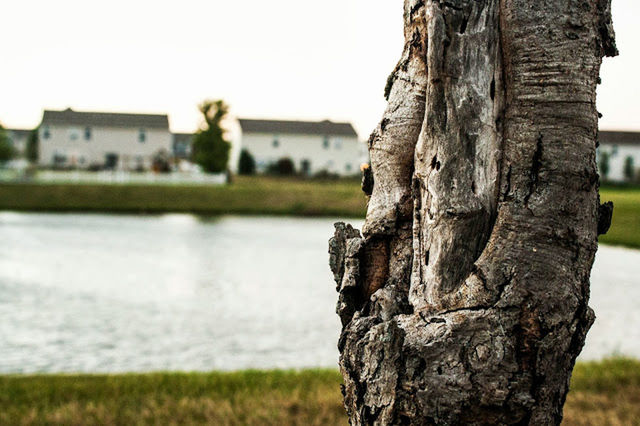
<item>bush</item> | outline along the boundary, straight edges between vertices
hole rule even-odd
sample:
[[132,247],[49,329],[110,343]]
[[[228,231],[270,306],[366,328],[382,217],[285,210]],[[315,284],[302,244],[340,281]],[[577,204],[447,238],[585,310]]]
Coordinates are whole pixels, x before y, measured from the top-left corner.
[[166,150],[162,149],[154,154],[152,161],[152,170],[157,173],[168,173],[171,171],[170,160],[171,160],[170,155]]
[[10,142],[9,138],[6,133],[4,128],[0,123],[0,164],[4,163],[10,160],[15,156],[15,152],[13,147]]
[[285,176],[291,176],[295,174],[295,167],[293,161],[289,158],[281,158],[275,163],[270,164],[267,170],[267,173],[276,175]]
[[325,180],[335,180],[341,177],[337,173],[329,172],[329,171],[325,169],[326,170],[321,170],[316,173],[313,177],[314,179]]
[[608,176],[610,169],[610,154],[606,151],[602,151],[600,154],[599,164],[598,164],[601,175],[603,179],[601,180],[606,181],[608,180]]
[[625,158],[623,171],[625,179],[626,180],[632,182],[634,181],[635,175],[634,160],[632,156],[628,156]]
[[37,163],[39,156],[39,129],[37,128],[31,131],[29,137],[25,153],[26,157],[29,161],[33,163]]
[[241,152],[239,160],[239,174],[244,175],[254,175],[256,170],[256,165],[255,160],[248,150],[244,149]]

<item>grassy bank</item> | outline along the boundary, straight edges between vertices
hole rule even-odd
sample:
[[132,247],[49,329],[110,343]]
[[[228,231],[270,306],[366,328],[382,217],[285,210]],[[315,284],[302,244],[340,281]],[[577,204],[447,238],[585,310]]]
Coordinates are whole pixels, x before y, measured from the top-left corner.
[[[319,216],[364,217],[366,209],[366,199],[359,188],[359,183],[355,180],[316,181],[263,177],[238,177],[233,185],[225,186],[128,185],[0,184],[0,210],[85,212],[144,213],[183,212],[207,215],[230,214],[253,214]],[[605,243],[640,248],[640,188],[605,188],[601,190],[602,201],[613,201],[615,205],[613,224],[608,234],[600,240]]]
[[87,212],[112,212],[116,213],[143,212],[149,213],[182,212],[211,215],[226,214],[251,214],[358,217],[365,214],[366,201],[356,180],[316,181],[261,177],[238,177],[232,185],[225,186],[181,185],[98,185],[94,184],[80,185],[58,184],[0,184],[0,210]]
[[[89,376],[0,376],[0,424],[191,424],[237,425],[242,424],[343,425],[347,424],[342,407],[339,386],[341,380],[338,371],[309,370],[300,372],[273,371],[269,372],[249,371],[230,373],[166,373],[131,375]],[[594,363],[581,363],[576,368],[565,410],[565,425],[640,425],[640,362],[620,359]]]
[[612,225],[609,231],[606,235],[600,237],[600,241],[609,244],[640,248],[640,188],[605,188],[601,189],[601,198],[602,202],[609,201],[614,201],[614,209]]

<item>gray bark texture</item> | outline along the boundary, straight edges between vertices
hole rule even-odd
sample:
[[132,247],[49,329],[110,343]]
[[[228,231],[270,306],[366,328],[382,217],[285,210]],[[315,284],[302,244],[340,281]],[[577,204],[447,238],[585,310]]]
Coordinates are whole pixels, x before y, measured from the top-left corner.
[[411,424],[430,425],[483,424],[559,425],[572,370],[595,315],[588,306],[590,273],[597,246],[598,232],[606,231],[601,212],[611,215],[611,206],[599,205],[597,168],[595,160],[598,118],[594,100],[602,57],[616,55],[609,0],[552,0],[541,2],[519,0],[405,0],[405,45],[401,59],[387,82],[388,108],[369,142],[371,165],[364,180],[371,199],[362,233],[340,222],[330,243],[330,263],[339,291],[338,311],[343,327],[339,345],[345,407],[353,425]]

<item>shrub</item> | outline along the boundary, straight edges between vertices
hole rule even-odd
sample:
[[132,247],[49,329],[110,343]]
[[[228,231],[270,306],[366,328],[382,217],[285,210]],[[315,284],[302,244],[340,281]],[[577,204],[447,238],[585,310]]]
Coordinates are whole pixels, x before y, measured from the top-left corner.
[[295,174],[295,167],[293,161],[289,158],[281,158],[275,163],[270,164],[267,170],[267,173],[276,175],[285,176],[290,176]]
[[239,174],[244,175],[251,175],[255,174],[256,168],[256,164],[254,158],[248,150],[244,149],[241,152],[239,160]]
[[624,164],[624,171],[623,169],[624,176],[627,181],[634,181],[635,174],[634,161],[633,157],[628,155],[625,159]]

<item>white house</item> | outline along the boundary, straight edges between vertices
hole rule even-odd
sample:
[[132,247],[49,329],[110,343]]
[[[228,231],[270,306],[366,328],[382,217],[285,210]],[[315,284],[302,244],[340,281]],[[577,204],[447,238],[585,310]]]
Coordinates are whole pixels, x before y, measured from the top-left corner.
[[[603,179],[605,178],[602,169],[602,156],[604,152],[608,154],[609,171],[606,177],[607,180],[619,182],[626,181],[637,181],[640,177],[640,132],[599,131],[598,165],[600,173]],[[629,169],[633,171],[633,176],[625,176],[625,168]],[[631,164],[630,168],[624,164]]]
[[336,123],[329,121],[314,122],[300,121],[268,120],[238,119],[241,131],[240,144],[242,149],[248,151],[255,159],[257,172],[265,172],[269,166],[284,158],[288,158],[292,160],[297,172],[307,175],[311,175],[321,172],[327,172],[344,176],[357,174],[361,163],[366,161],[366,145],[358,140],[358,136],[353,127],[350,123]]
[[85,168],[98,167],[129,170],[140,169],[148,169],[151,165],[154,155],[163,151],[169,154],[173,149],[173,136],[169,129],[168,115],[80,112],[68,109],[63,111],[55,111],[45,110],[39,130],[39,165],[49,167],[53,166]]

